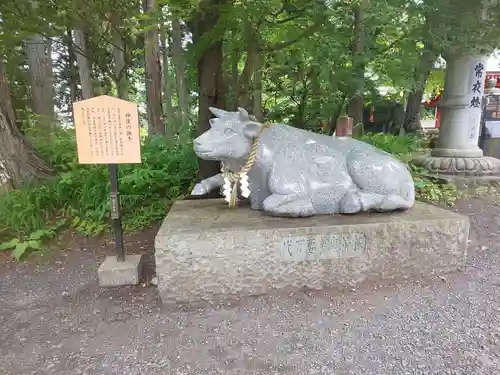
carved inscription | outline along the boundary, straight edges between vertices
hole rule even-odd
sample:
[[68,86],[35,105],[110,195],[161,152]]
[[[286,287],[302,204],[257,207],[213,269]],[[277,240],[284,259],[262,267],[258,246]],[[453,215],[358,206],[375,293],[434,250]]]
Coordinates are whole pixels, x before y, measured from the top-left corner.
[[289,261],[293,261],[316,260],[337,258],[354,257],[358,256],[366,251],[366,236],[362,233],[333,233],[325,235],[301,236],[287,237],[282,239],[280,251],[282,259]]
[[472,90],[472,98],[470,102],[469,107],[480,108],[482,99],[483,92],[483,88],[482,84],[483,80],[483,72],[485,69],[483,64],[480,61],[475,64],[473,73],[474,77],[472,81],[471,92]]

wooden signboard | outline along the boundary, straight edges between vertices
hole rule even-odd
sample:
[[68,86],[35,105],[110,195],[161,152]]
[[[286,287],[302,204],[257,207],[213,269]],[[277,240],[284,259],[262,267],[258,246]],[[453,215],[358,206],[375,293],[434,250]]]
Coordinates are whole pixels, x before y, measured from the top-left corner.
[[141,151],[138,112],[137,104],[105,95],[73,103],[73,107],[79,164],[130,164],[141,163]]
[[135,103],[108,96],[99,96],[93,98],[73,103],[74,119],[77,143],[77,151],[80,164],[108,164],[110,176],[110,186],[111,218],[113,222],[117,255],[118,262],[125,262],[125,253],[123,237],[123,230],[121,221],[120,202],[118,187],[118,164],[130,164],[141,163],[140,129],[138,117],[138,108]]

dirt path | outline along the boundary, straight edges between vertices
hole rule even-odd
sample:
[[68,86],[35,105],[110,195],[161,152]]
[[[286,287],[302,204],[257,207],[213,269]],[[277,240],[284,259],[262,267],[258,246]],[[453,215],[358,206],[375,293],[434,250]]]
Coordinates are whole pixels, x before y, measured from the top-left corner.
[[[500,209],[487,201],[478,199],[459,203],[459,211],[471,216],[472,230],[469,259],[466,272],[430,282],[400,284],[382,288],[371,286],[341,296],[329,292],[301,293],[288,296],[261,297],[213,307],[173,309],[161,309],[152,285],[101,290],[97,285],[96,269],[107,250],[95,244],[80,245],[51,259],[48,263],[13,265],[8,262],[0,267],[0,375],[56,374],[120,375],[193,374],[285,374],[290,375],[317,374],[354,375],[455,374],[500,374]],[[141,252],[152,250],[153,230],[129,239],[129,247]]]

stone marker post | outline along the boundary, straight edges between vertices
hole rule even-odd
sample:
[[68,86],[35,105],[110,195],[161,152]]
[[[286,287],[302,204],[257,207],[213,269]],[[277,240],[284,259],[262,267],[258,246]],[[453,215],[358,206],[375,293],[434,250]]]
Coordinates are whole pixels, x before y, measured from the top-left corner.
[[352,137],[353,119],[352,117],[345,116],[341,116],[337,119],[336,123],[335,136],[338,137]]

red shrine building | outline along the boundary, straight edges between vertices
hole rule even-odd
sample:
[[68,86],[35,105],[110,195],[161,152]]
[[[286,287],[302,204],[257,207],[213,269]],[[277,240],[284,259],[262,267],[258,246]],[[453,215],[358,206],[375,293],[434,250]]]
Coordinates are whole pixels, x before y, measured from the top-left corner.
[[496,79],[496,88],[500,88],[500,71],[487,71],[486,74],[486,82],[491,79]]
[[[440,112],[438,104],[444,91],[440,91],[437,95],[433,96],[430,100],[426,100],[421,103],[424,108],[435,108],[435,128],[440,128]],[[491,79],[496,79],[496,88],[500,88],[500,71],[487,71],[485,76],[484,87],[486,87],[487,82]]]

